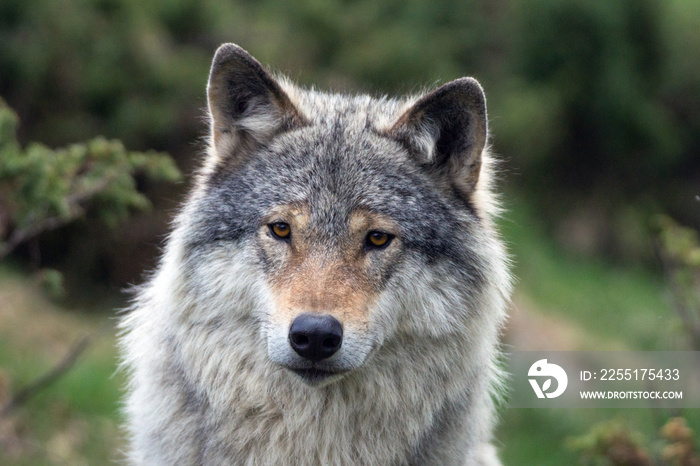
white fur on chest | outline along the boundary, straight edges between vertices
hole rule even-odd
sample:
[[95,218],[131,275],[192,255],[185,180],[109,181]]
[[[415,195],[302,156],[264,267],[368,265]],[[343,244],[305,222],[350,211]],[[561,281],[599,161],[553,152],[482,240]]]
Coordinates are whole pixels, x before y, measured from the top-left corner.
[[[153,371],[146,370],[138,374],[129,404],[132,418],[151,425],[138,427],[139,435],[161,435],[163,439],[160,455],[147,458],[147,464],[182,464],[301,465],[406,464],[421,439],[431,427],[442,406],[448,402],[464,402],[467,387],[486,394],[488,367],[482,365],[488,355],[468,354],[464,342],[444,341],[444,347],[433,353],[421,352],[409,342],[399,342],[372,358],[362,370],[330,386],[316,388],[305,385],[293,374],[268,362],[258,348],[265,346],[244,344],[255,335],[253,328],[240,321],[238,326],[221,325],[215,329],[182,328],[174,341],[188,343],[174,348],[147,349],[143,354],[148,354]],[[165,380],[153,377],[153,373],[168,373],[172,376]],[[149,338],[149,345],[168,345],[157,338]],[[238,342],[238,351],[232,351],[232,342]],[[480,405],[489,400],[470,400]],[[491,420],[481,419],[487,426]],[[144,437],[143,443],[153,441]]]

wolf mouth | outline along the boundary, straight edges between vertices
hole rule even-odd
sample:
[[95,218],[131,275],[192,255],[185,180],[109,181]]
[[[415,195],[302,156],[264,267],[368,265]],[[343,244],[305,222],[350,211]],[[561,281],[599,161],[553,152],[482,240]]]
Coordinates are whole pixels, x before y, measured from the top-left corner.
[[289,369],[307,382],[312,384],[321,382],[331,377],[345,374],[348,371],[343,371],[335,370],[337,371],[316,368],[312,368],[298,369]]

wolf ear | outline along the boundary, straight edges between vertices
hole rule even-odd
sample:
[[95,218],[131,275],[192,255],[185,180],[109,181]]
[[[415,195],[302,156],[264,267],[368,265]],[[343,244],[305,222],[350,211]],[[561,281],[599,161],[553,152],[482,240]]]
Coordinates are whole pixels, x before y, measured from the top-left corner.
[[461,78],[446,84],[421,98],[408,109],[388,131],[390,136],[403,143],[422,165],[429,169],[447,173],[452,183],[463,196],[470,196],[478,180],[481,165],[482,155],[487,139],[487,116],[485,96],[480,84],[474,78]]
[[215,147],[221,151],[239,144],[262,143],[272,135],[304,124],[304,118],[278,83],[263,67],[260,63],[247,52],[235,44],[228,43],[219,47],[213,60],[208,85],[208,106],[212,121],[212,134]]

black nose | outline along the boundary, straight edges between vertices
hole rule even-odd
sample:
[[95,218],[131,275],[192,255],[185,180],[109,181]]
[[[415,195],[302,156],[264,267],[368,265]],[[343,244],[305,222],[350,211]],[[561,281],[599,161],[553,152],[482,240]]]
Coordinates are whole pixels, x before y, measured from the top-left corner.
[[329,358],[341,348],[343,331],[340,321],[329,315],[302,314],[294,319],[290,328],[289,337],[290,344],[296,353],[305,358],[313,362],[317,362]]

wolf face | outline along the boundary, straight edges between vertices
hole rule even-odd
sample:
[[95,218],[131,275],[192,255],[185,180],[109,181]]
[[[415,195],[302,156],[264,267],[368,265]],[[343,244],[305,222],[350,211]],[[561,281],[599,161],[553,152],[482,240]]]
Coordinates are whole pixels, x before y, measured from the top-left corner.
[[340,95],[300,89],[282,78],[274,78],[255,59],[235,45],[226,44],[216,52],[207,88],[211,130],[208,155],[170,235],[161,264],[123,321],[122,347],[131,382],[126,408],[132,440],[130,458],[133,464],[262,464],[316,466],[321,464],[470,465],[498,464],[490,442],[493,407],[491,393],[500,380],[497,367],[498,339],[510,290],[507,255],[491,220],[499,209],[490,188],[492,159],[486,147],[488,136],[485,100],[480,85],[470,77],[453,81],[421,96],[395,99]]
[[477,188],[487,135],[485,98],[479,84],[469,77],[452,82],[418,99],[404,101],[328,95],[299,90],[283,79],[275,80],[255,59],[234,44],[222,45],[214,59],[207,91],[212,128],[210,153],[196,189],[181,220],[184,256],[191,272],[189,298],[198,303],[191,319],[246,317],[256,321],[270,361],[297,374],[307,384],[326,385],[361,367],[385,342],[402,333],[430,337],[463,331],[471,314],[478,313],[484,272],[489,268],[478,251],[488,242],[482,231],[489,219],[478,199]]

